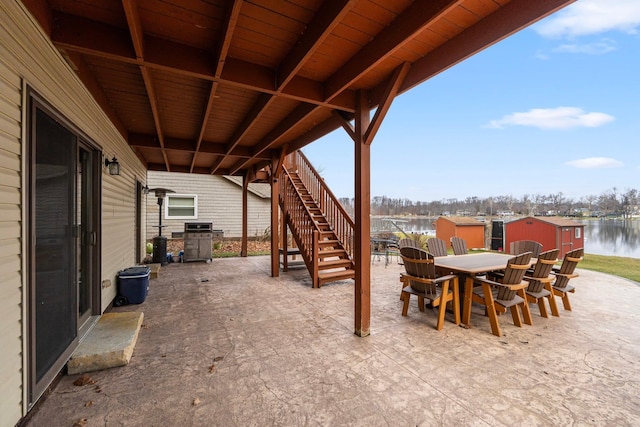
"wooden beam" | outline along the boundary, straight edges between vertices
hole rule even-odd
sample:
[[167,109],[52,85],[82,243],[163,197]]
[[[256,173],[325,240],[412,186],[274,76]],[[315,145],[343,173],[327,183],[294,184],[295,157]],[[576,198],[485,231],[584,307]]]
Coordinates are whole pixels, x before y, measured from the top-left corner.
[[314,15],[314,20],[307,27],[305,31],[293,48],[282,62],[278,68],[277,74],[276,89],[280,90],[287,85],[296,74],[304,65],[308,59],[312,56],[338,24],[351,9],[356,2],[355,0],[333,0],[323,2],[321,7]]
[[123,123],[99,84],[95,79],[94,75],[85,62],[80,54],[76,52],[63,52],[64,57],[71,62],[70,66],[74,69],[80,79],[112,123],[117,129],[124,139],[128,140],[128,133]]
[[299,137],[289,142],[289,152],[292,153],[317,140],[322,137],[339,128],[346,119],[334,114],[325,121],[321,122]]
[[248,257],[248,190],[250,179],[250,171],[247,171],[243,177],[242,196],[242,229],[241,252],[240,257]]
[[370,125],[366,130],[364,137],[364,144],[371,144],[376,133],[381,125],[383,120],[387,113],[402,83],[410,68],[410,63],[405,63],[395,70],[389,81],[388,87],[383,96],[383,98],[376,111]]
[[340,124],[347,133],[351,139],[355,141],[357,138],[354,127],[351,123],[351,119],[340,112],[336,110],[332,110],[332,114],[334,117]]
[[367,92],[361,91],[358,100],[355,131],[356,138],[355,143],[355,154],[354,158],[355,164],[355,227],[354,231],[355,237],[354,253],[355,275],[355,313],[354,327],[356,335],[363,337],[370,335],[370,314],[371,310],[370,291],[370,264],[370,151],[371,145],[366,143],[364,139],[365,133],[369,125],[369,102]]
[[[144,61],[144,35],[142,25],[135,0],[122,0],[124,10],[127,21],[132,42],[137,61]],[[166,165],[167,171],[171,171],[171,167],[168,157],[164,148],[164,136],[158,108],[157,98],[151,74],[144,64],[140,64],[139,67],[146,90],[149,101],[160,146],[162,150],[162,155]]]
[[221,75],[217,78],[211,66],[210,53],[194,47],[147,35],[144,39],[144,59],[138,59],[129,36],[119,28],[68,14],[55,12],[56,27],[52,35],[52,41],[57,47],[117,62],[123,62],[177,74],[221,83],[304,102],[324,107],[354,112],[354,91],[347,89],[330,101],[325,100],[325,91],[323,83],[299,76],[294,77],[281,91],[275,88],[276,71],[266,67],[231,57],[227,57]]
[[460,4],[463,0],[417,0],[410,6],[387,27],[375,36],[373,40],[365,46],[333,75],[326,84],[326,92],[328,99],[340,93],[377,65],[393,56],[396,51],[400,49],[428,26],[452,9]]
[[[255,123],[259,117],[263,114],[274,99],[273,95],[265,94],[261,94],[253,105],[251,109],[237,128],[232,136],[229,140],[224,155],[230,154]],[[215,174],[225,157],[220,157],[211,168],[211,174]]]
[[[255,147],[253,152],[255,157],[259,155],[264,151],[270,148],[282,138],[296,124],[315,112],[318,106],[307,104],[302,104],[267,134]],[[241,160],[231,167],[232,173],[236,173],[246,165],[253,159],[244,159]]]
[[[400,94],[427,80],[469,57],[547,16],[573,2],[573,0],[512,0],[498,10],[467,29],[452,39],[443,44],[412,64],[411,69],[400,89]],[[379,87],[373,95],[374,104],[384,89]]]
[[[252,148],[247,146],[239,146],[227,154],[227,145],[208,141],[202,141],[200,148],[200,152],[204,153],[241,158],[249,158],[263,160],[271,160],[273,153],[279,153],[278,150],[271,149],[263,151],[260,155],[254,156]],[[129,145],[135,148],[142,148],[160,150],[161,148],[156,135],[142,134],[130,134],[128,139]],[[176,150],[190,152],[195,152],[196,146],[196,142],[193,140],[174,138],[165,138],[164,142],[166,150]]]
[[[240,12],[240,10],[243,0],[235,0],[227,10],[226,15],[225,24],[222,30],[222,42],[218,50],[214,75],[216,79],[220,78],[225,64],[229,49]],[[198,152],[206,130],[218,87],[219,81],[212,81],[206,106],[202,116],[200,130],[197,141],[196,150],[193,156],[191,166],[192,171],[195,166]]]
[[279,192],[280,184],[277,178],[277,173],[274,173],[278,162],[278,157],[274,156],[271,163],[271,177],[270,181],[271,187],[271,219],[270,223],[271,227],[271,277],[279,277],[279,231],[278,233],[279,225]]

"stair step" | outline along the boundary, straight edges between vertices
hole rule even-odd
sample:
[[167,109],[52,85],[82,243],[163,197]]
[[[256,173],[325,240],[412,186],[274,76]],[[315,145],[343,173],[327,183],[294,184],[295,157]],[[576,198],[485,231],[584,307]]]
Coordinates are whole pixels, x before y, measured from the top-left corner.
[[340,245],[340,242],[337,240],[320,240],[318,243],[320,248],[332,247],[336,247]]
[[352,268],[352,261],[349,259],[332,259],[325,261],[320,261],[318,264],[318,269],[323,270],[339,268]]
[[322,258],[337,257],[346,258],[348,257],[346,251],[343,249],[325,249],[319,251],[319,258],[324,259]]
[[330,282],[344,280],[349,279],[353,279],[355,276],[355,270],[351,269],[336,271],[328,272],[319,272],[318,277],[320,286]]

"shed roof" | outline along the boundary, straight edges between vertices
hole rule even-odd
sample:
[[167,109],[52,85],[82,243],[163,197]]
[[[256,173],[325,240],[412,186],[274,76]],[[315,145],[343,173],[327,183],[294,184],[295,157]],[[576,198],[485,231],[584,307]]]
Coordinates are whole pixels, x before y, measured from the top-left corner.
[[513,222],[533,219],[544,222],[561,227],[569,227],[584,226],[584,224],[581,224],[573,220],[561,217],[527,217],[523,218],[517,219],[511,222]]
[[238,175],[265,167],[271,160],[305,146],[352,120],[364,96],[371,111],[388,97],[389,84],[401,71],[404,76],[396,91],[402,93],[575,0],[334,0],[297,0],[279,1],[257,0],[115,0],[21,0],[30,11],[122,135],[149,170],[227,175]]
[[446,220],[453,223],[458,226],[484,226],[484,222],[483,222],[471,217],[448,217],[442,216],[438,218],[441,219]]

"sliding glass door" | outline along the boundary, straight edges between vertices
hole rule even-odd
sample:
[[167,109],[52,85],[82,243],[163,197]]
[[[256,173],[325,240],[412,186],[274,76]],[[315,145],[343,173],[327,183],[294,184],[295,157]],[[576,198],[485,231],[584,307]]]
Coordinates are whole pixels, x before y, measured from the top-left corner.
[[42,104],[32,99],[30,137],[29,209],[30,249],[29,254],[30,276],[30,366],[31,402],[35,401],[60,370],[76,346],[82,329],[94,314],[99,314],[99,286],[97,242],[99,218],[99,202],[100,152],[85,143],[74,129]]

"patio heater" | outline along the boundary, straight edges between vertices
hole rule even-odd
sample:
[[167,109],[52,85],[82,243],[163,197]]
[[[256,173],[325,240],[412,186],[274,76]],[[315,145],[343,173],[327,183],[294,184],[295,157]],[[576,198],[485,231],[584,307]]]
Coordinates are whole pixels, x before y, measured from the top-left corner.
[[162,235],[162,208],[163,202],[167,193],[175,193],[175,191],[164,188],[152,188],[147,191],[154,193],[157,198],[157,203],[159,207],[159,223],[157,227],[159,228],[158,236],[153,238],[153,247],[152,262],[161,264],[161,266],[167,265],[167,238]]

